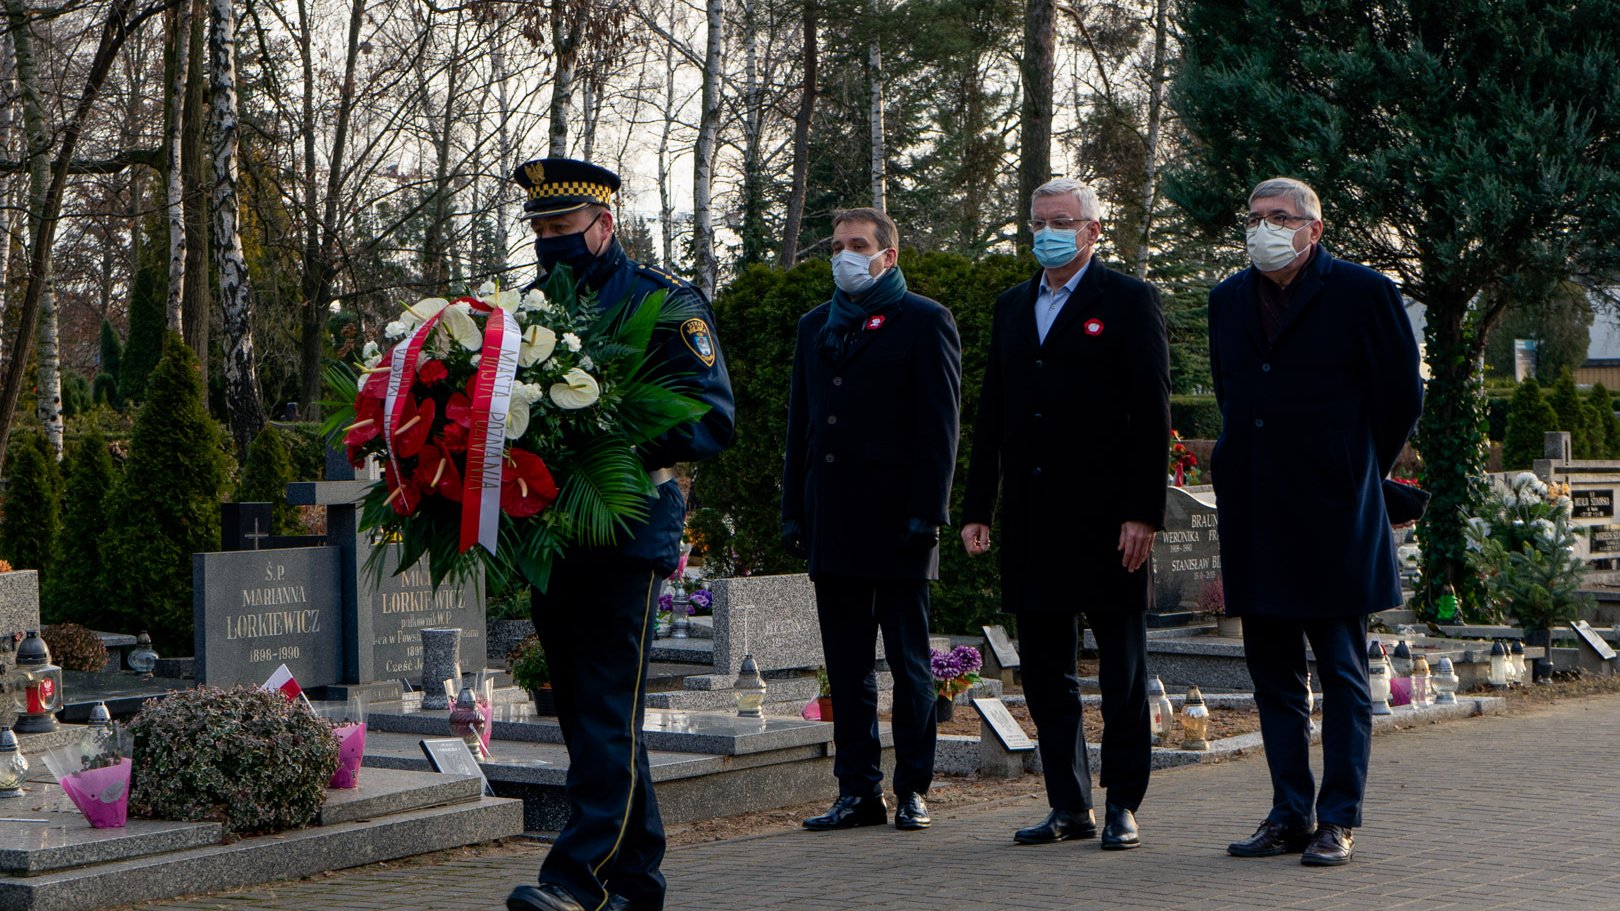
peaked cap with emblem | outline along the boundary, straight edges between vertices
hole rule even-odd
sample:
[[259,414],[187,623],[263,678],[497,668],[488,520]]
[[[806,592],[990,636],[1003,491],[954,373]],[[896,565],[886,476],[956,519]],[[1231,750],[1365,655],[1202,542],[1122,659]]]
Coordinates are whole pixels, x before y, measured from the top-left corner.
[[530,161],[518,166],[511,178],[525,189],[527,196],[524,206],[525,218],[566,214],[593,204],[611,206],[612,196],[622,184],[619,176],[604,168],[587,162],[565,158],[544,158]]

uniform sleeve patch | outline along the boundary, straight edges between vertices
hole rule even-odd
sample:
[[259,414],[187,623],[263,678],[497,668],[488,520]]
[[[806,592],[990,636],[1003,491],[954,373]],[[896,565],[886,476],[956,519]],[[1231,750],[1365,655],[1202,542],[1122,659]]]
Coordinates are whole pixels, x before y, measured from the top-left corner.
[[712,333],[705,320],[697,317],[685,321],[681,327],[681,337],[686,346],[708,367],[713,367],[716,360],[716,350]]

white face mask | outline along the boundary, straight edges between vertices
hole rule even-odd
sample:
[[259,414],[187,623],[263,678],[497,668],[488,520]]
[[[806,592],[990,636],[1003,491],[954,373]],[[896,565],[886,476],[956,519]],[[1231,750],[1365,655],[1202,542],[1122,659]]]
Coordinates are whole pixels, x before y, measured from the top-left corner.
[[872,260],[882,255],[883,250],[872,256],[866,256],[847,249],[834,255],[832,259],[832,267],[835,283],[840,290],[851,296],[858,296],[871,288],[879,276],[872,275],[870,271]]
[[1246,230],[1246,246],[1254,266],[1262,272],[1273,272],[1287,268],[1302,251],[1294,250],[1293,241],[1298,232],[1310,226],[1310,222],[1292,230],[1263,221],[1258,226]]

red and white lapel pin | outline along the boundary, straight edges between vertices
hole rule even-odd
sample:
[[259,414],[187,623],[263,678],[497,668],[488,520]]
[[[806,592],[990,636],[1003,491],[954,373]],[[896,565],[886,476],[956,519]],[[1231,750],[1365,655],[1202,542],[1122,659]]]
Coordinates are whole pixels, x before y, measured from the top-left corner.
[[886,317],[883,315],[875,315],[866,321],[864,328],[869,331],[880,329],[886,323]]
[[1096,336],[1101,334],[1104,328],[1104,324],[1101,320],[1093,318],[1088,320],[1084,323],[1084,329],[1087,334],[1092,336]]

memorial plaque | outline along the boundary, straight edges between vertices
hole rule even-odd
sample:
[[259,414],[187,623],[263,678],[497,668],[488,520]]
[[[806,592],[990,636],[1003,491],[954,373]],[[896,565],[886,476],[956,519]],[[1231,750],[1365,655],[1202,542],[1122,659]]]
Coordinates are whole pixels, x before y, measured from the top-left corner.
[[1167,492],[1165,529],[1157,533],[1152,556],[1155,578],[1156,610],[1163,612],[1194,608],[1204,582],[1218,578],[1221,573],[1220,545],[1213,493],[1195,494],[1181,488],[1172,487]]
[[1004,628],[999,625],[984,625],[982,630],[992,653],[993,658],[1000,667],[1006,669],[1016,669],[1021,667],[1019,656]]
[[999,698],[990,697],[972,699],[973,703],[985,725],[989,727],[1003,747],[1010,752],[1021,752],[1033,750],[1035,745]]
[[1576,519],[1614,518],[1614,488],[1603,488],[1601,489],[1575,489],[1571,490],[1572,508],[1572,517]]
[[1571,628],[1585,645],[1589,647],[1603,660],[1614,660],[1617,656],[1616,651],[1603,639],[1595,632],[1587,621],[1579,620],[1570,624]]
[[341,592],[340,554],[333,548],[320,547],[194,554],[193,569],[196,674],[198,682],[224,687],[240,684],[258,686],[284,663],[305,690],[339,682],[342,675],[343,634],[340,616]]
[[446,738],[442,739],[421,739],[419,744],[431,767],[438,773],[479,778],[483,784],[483,790],[486,795],[493,796],[493,792],[482,770],[465,741],[460,738]]
[[1588,536],[1589,551],[1594,554],[1603,553],[1620,554],[1620,526],[1613,525],[1590,526]]
[[[386,574],[378,581],[362,566],[358,609],[366,622],[357,625],[361,636],[371,641],[371,675],[366,679],[419,678],[423,669],[421,629],[453,627],[462,629],[461,659],[463,672],[473,673],[486,667],[486,619],[483,605],[481,573],[458,584],[447,580],[436,592],[433,588],[426,558],[400,575]],[[389,545],[389,568],[397,565],[399,545]]]

